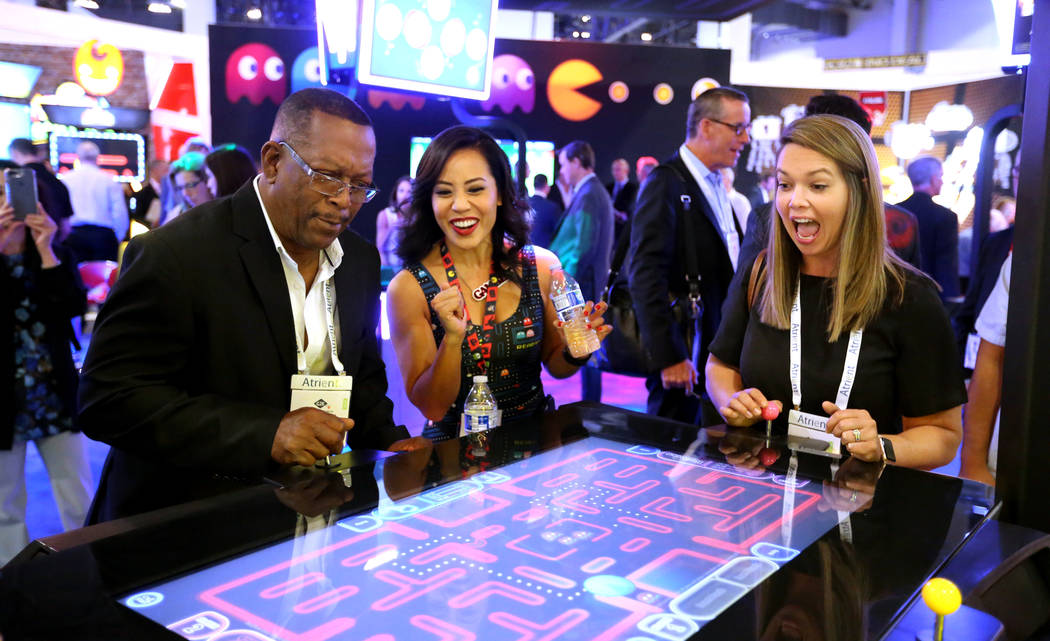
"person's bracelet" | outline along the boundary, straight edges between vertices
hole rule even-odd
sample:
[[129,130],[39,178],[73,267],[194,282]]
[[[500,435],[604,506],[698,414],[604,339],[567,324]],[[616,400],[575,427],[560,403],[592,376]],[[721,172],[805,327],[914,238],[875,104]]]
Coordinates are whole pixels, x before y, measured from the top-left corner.
[[581,367],[587,364],[590,359],[590,354],[581,358],[577,358],[572,356],[567,347],[563,348],[563,349],[562,355],[566,362],[575,367]]

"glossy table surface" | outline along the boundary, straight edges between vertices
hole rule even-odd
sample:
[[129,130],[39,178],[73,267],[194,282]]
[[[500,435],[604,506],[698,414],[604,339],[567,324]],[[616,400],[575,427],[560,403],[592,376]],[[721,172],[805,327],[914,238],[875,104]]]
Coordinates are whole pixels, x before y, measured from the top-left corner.
[[282,639],[627,639],[880,639],[890,633],[921,588],[983,523],[992,504],[991,490],[977,483],[915,471],[791,452],[784,441],[749,431],[701,430],[696,438],[680,424],[601,405],[578,403],[521,424],[395,456],[365,452],[347,454],[342,471],[293,468],[234,493],[55,537],[56,551],[0,570],[0,630],[5,638],[126,639],[194,638],[215,641]]

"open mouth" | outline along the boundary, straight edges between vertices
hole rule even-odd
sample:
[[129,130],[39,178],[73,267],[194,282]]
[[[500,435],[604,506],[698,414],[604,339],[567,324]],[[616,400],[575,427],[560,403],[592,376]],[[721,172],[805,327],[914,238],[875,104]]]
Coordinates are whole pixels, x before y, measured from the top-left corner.
[[812,219],[804,218],[795,218],[791,220],[795,227],[796,236],[800,242],[807,243],[813,241],[819,233],[820,229],[820,224]]
[[461,235],[469,235],[478,225],[480,221],[476,218],[461,218],[450,220],[450,223],[456,232]]

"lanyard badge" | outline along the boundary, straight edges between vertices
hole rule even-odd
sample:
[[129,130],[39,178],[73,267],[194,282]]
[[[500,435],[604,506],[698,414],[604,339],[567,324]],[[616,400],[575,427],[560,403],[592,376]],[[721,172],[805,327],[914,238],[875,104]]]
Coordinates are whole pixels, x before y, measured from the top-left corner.
[[[794,408],[788,413],[788,428],[789,444],[791,448],[834,457],[841,457],[841,440],[833,435],[826,432],[828,417],[818,415],[801,411],[801,312],[800,295],[801,285],[800,280],[796,286],[795,296],[790,315],[790,348],[789,375],[792,391],[792,403]],[[863,330],[859,329],[851,331],[841,380],[836,397],[836,406],[844,410],[848,405],[849,398],[856,376]]]
[[[316,375],[308,373],[306,359],[302,344],[302,340],[296,330],[296,344],[298,373],[291,376],[291,392],[290,411],[310,406],[341,418],[349,418],[349,413],[353,380],[353,376],[347,375],[338,354],[335,332],[334,313],[334,304],[331,292],[331,277],[324,284],[324,290],[327,330],[331,353],[332,365],[339,375]],[[330,458],[326,456],[325,465],[330,464]]]

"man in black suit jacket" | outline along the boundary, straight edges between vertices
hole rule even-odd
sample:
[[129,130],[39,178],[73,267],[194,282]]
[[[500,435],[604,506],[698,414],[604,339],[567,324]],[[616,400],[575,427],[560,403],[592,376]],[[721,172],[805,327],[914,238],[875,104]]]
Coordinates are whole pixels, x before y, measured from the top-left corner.
[[924,157],[913,160],[906,169],[915,193],[899,204],[918,219],[921,260],[924,269],[941,287],[942,300],[953,299],[960,296],[960,287],[958,263],[958,219],[952,211],[934,202],[933,196],[939,194],[942,186],[942,166],[939,160],[931,157]]
[[551,191],[551,187],[545,174],[537,174],[534,178],[534,195],[529,197],[529,203],[533,211],[529,240],[530,244],[546,248],[550,245],[562,214],[562,209],[553,201],[549,199],[548,195]]
[[[328,89],[308,89],[293,94],[280,107],[270,139],[261,150],[261,175],[232,196],[197,207],[168,225],[132,239],[125,253],[123,270],[100,313],[83,372],[80,390],[81,424],[87,435],[112,445],[88,522],[97,522],[185,502],[241,487],[239,479],[255,480],[282,464],[309,464],[341,449],[345,436],[353,448],[404,449],[420,445],[392,422],[392,403],[386,398],[387,380],[375,333],[378,318],[379,258],[376,248],[346,228],[363,203],[376,193],[371,184],[376,141],[368,117],[353,101]],[[353,378],[348,420],[308,406],[290,411],[290,376],[302,371],[316,375],[333,373],[326,307],[329,282],[334,293],[338,359]]]
[[626,159],[618,158],[612,163],[611,172],[614,180],[604,185],[612,199],[613,211],[615,218],[615,226],[613,247],[615,247],[622,232],[626,227],[633,210],[639,187],[638,182],[630,179],[630,166]]
[[[631,221],[631,242],[628,258],[629,286],[642,336],[657,373],[647,377],[648,412],[686,422],[709,424],[722,422],[711,402],[696,397],[704,391],[702,375],[708,345],[719,325],[722,305],[734,273],[741,234],[721,183],[720,168],[735,166],[742,148],[749,143],[750,109],[746,95],[729,87],[707,90],[690,104],[687,120],[687,138],[677,154],[650,174],[640,192]],[[693,346],[686,344],[684,328],[675,320],[669,299],[674,298],[688,306],[685,253],[687,244],[698,257],[702,311],[696,324],[699,334]],[[683,215],[692,215],[694,236],[686,238]],[[684,196],[691,202],[688,212],[682,204]]]

